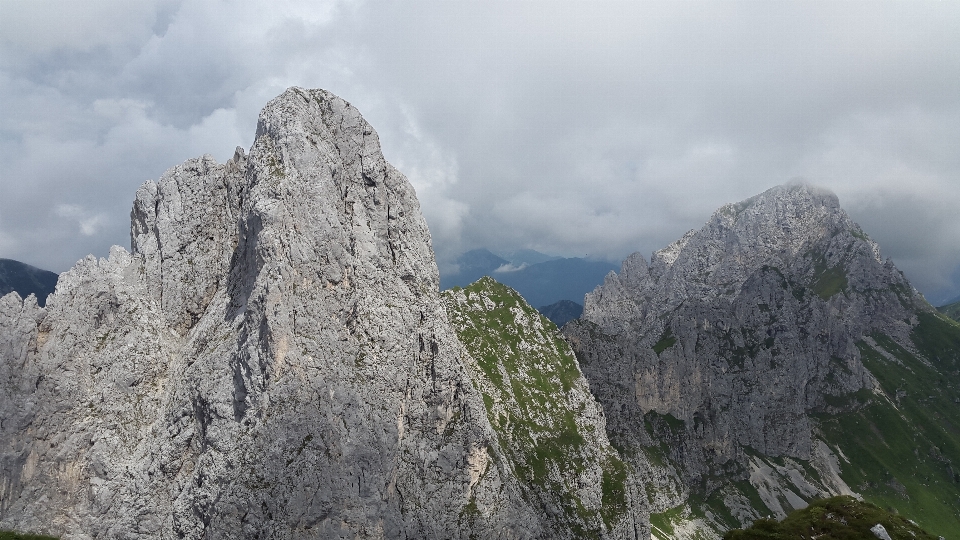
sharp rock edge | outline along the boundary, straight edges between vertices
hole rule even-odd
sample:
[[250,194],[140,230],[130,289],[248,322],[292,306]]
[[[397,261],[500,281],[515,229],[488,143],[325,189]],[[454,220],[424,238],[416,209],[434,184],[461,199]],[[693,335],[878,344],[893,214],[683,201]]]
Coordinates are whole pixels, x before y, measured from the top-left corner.
[[325,91],[291,88],[263,108],[252,148],[219,165],[208,156],[188,161],[138,189],[131,214],[131,252],[115,246],[107,259],[86,258],[62,276],[45,309],[12,293],[0,301],[0,527],[61,535],[65,538],[536,538],[546,536],[550,518],[531,508],[498,448],[499,442],[464,365],[465,351],[450,326],[438,292],[438,275],[428,231],[410,182],[382,158],[377,133],[349,103]]
[[[609,274],[602,285],[586,296],[583,317],[563,327],[590,385],[606,412],[610,441],[632,458],[635,471],[645,479],[653,513],[677,512],[688,519],[676,521],[675,537],[716,536],[726,528],[747,524],[758,516],[780,515],[814,497],[853,492],[837,474],[837,456],[820,438],[810,414],[832,410],[830,404],[859,390],[879,392],[878,383],[862,362],[858,342],[878,331],[906,345],[919,314],[933,310],[889,260],[882,260],[878,246],[843,212],[834,194],[803,184],[778,186],[743,202],[721,206],[704,226],[654,254],[649,264],[639,252],[625,259],[620,272]],[[751,484],[764,504],[759,505],[733,483]],[[693,509],[689,501],[710,498],[722,502]],[[719,506],[734,522],[714,520]]]

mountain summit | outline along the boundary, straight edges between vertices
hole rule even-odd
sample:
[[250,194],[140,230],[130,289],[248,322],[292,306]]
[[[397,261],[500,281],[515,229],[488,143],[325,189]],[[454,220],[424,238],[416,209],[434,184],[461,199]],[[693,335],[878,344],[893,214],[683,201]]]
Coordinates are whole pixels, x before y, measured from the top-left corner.
[[[543,508],[531,506],[508,461],[469,373],[464,349],[450,325],[438,291],[438,275],[425,222],[409,181],[383,159],[376,132],[348,102],[326,91],[291,88],[262,109],[250,154],[240,149],[223,165],[206,156],[179,165],[138,189],[131,214],[131,252],[114,246],[108,259],[86,258],[62,276],[45,309],[12,293],[0,301],[0,528],[59,534],[67,538],[524,538],[568,536]],[[590,519],[599,535],[620,522]],[[590,512],[602,510],[597,497]]]
[[[877,451],[907,437],[952,463],[960,463],[960,445],[950,430],[960,418],[954,399],[960,398],[956,384],[941,384],[924,396],[904,393],[908,380],[953,380],[960,354],[960,328],[938,314],[840,207],[834,194],[801,183],[775,187],[743,202],[721,206],[704,226],[654,254],[649,264],[639,253],[626,258],[618,274],[610,274],[602,286],[586,296],[583,318],[564,326],[597,399],[604,405],[611,442],[629,456],[642,477],[656,479],[647,485],[656,523],[658,512],[675,517],[689,529],[722,531],[770,514],[780,516],[816,497],[860,491],[886,504],[893,493],[864,472],[913,459],[897,450]],[[893,415],[909,401],[924,402],[943,405],[903,421],[890,422],[853,440],[845,439],[844,426],[863,415]],[[960,510],[955,485],[932,501],[902,507],[958,531]],[[903,488],[924,475],[903,466],[886,470],[884,481]],[[953,474],[931,462],[938,479],[953,485]],[[857,446],[879,438],[884,441],[867,455]],[[877,425],[872,416],[861,425]]]
[[[0,298],[0,528],[52,534],[68,539],[111,538],[328,538],[575,539],[712,538],[765,516],[782,516],[818,497],[853,493],[914,518],[927,530],[952,537],[960,533],[960,383],[960,325],[932,309],[827,192],[803,185],[783,186],[718,210],[706,225],[646,259],[635,253],[587,297],[583,316],[559,330],[516,291],[487,277],[441,294],[429,234],[411,185],[381,154],[377,133],[348,102],[326,91],[291,88],[264,106],[253,146],[221,165],[208,156],[187,161],[139,187],[131,214],[131,250],[113,246],[108,259],[85,258],[61,276],[45,307],[14,292]],[[498,273],[506,279],[528,270],[542,284],[572,273],[569,258]],[[482,265],[497,262],[480,252]]]

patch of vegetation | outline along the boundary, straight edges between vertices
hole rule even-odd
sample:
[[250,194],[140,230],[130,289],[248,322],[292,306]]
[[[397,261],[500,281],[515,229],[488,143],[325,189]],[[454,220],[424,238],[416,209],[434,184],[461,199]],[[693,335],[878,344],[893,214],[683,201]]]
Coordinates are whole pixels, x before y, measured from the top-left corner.
[[864,406],[854,412],[835,415],[818,415],[821,430],[830,445],[839,448],[850,462],[841,464],[843,480],[870,502],[912,516],[925,528],[946,537],[960,537],[960,383],[955,376],[960,358],[960,325],[934,314],[920,314],[920,324],[912,331],[912,342],[921,358],[886,335],[876,334],[872,336],[879,347],[898,361],[891,360],[863,341],[858,343],[862,361],[879,382],[885,396],[875,396]]
[[654,411],[650,411],[644,415],[645,428],[650,435],[659,438],[666,436],[673,440],[679,440],[683,435],[686,430],[686,421],[677,418],[670,414],[661,414]]
[[[476,383],[481,391],[489,420],[503,442],[503,448],[514,468],[514,473],[524,487],[529,501],[549,500],[549,506],[559,506],[563,514],[553,517],[565,528],[584,538],[601,537],[604,528],[618,524],[627,511],[626,467],[613,451],[598,455],[577,426],[577,410],[572,410],[567,396],[582,377],[575,355],[551,321],[529,305],[517,292],[487,276],[469,286],[445,291],[448,313],[458,336],[475,360],[480,371]],[[570,479],[578,477],[592,461],[602,468],[602,509],[586,509]],[[461,293],[467,295],[466,303],[455,299]]]
[[[722,336],[719,353],[722,358],[726,359],[731,367],[741,369],[745,368],[747,359],[756,359],[762,349],[773,349],[773,357],[780,353],[774,349],[775,341],[773,337],[766,337],[761,340],[755,328],[747,327],[728,329]],[[743,345],[738,345],[741,341]]]
[[298,456],[302,455],[303,451],[313,438],[313,434],[307,434],[302,440],[294,455],[289,458],[286,463],[288,467],[295,460]]
[[676,343],[677,339],[672,333],[672,329],[668,326],[665,329],[660,339],[653,347],[653,349],[658,356],[665,350],[671,347]]
[[628,510],[627,506],[626,485],[628,473],[627,468],[623,462],[615,457],[609,455],[603,466],[602,485],[602,508],[601,513],[604,522],[608,528],[613,527]]
[[919,323],[911,333],[912,340],[923,355],[929,360],[941,371],[955,372],[960,368],[960,323],[937,314],[924,312],[918,314]]
[[36,535],[11,531],[0,531],[0,540],[59,540],[55,537],[42,535]]
[[941,313],[949,317],[954,320],[960,321],[960,301],[943,306],[936,308]]
[[682,518],[684,513],[684,506],[680,506],[669,509],[662,513],[650,513],[650,520],[653,536],[657,538],[672,538],[674,534],[673,522]]
[[839,293],[845,291],[848,285],[847,273],[845,266],[841,264],[831,267],[827,267],[827,262],[824,256],[820,255],[814,262],[814,273],[811,287],[814,292],[824,300],[826,300]]
[[[719,527],[720,532],[741,526],[741,521],[733,515],[725,500],[727,496],[739,495],[746,499],[755,511],[764,513],[768,511],[766,506],[755,487],[745,479],[730,482],[730,478],[739,475],[729,474],[712,476],[711,481],[721,486],[704,495],[700,489],[692,491],[688,500],[692,516]],[[749,447],[743,447],[748,455],[762,455]]]
[[882,509],[872,504],[858,501],[853,497],[839,496],[813,502],[806,508],[792,512],[782,521],[767,519],[757,520],[749,529],[736,529],[728,531],[724,536],[724,540],[793,540],[797,539],[842,540],[876,540],[877,536],[870,529],[880,524],[893,540],[935,540],[936,538],[905,518]]

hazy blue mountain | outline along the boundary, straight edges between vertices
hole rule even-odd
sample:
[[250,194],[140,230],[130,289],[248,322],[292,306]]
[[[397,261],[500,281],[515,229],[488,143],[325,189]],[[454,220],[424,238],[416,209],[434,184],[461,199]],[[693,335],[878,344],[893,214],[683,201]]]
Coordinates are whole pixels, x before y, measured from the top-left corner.
[[538,308],[541,313],[553,322],[560,328],[568,321],[579,318],[583,311],[583,305],[569,300],[561,300],[556,303]]
[[483,248],[466,252],[457,259],[459,273],[441,275],[441,289],[449,289],[456,286],[465,287],[484,276],[490,276],[520,293],[529,304],[536,306],[546,306],[562,300],[570,300],[581,304],[586,294],[602,283],[605,275],[620,268],[616,265],[602,261],[593,261],[580,258],[566,258],[551,256],[532,250],[526,249],[511,253],[505,259]]
[[942,307],[959,302],[960,302],[960,296],[956,296],[942,303]]
[[21,262],[9,259],[0,259],[0,297],[15,291],[23,298],[35,293],[39,305],[44,307],[47,295],[54,292],[59,277],[56,273],[34,267]]
[[586,294],[602,283],[605,276],[610,272],[619,269],[616,265],[602,261],[592,261],[579,258],[563,258],[528,266],[516,271],[494,273],[493,277],[516,290],[532,305],[549,305],[561,300],[570,300],[581,302]]
[[459,267],[459,272],[455,274],[445,273],[440,276],[441,280],[440,288],[444,290],[457,286],[464,287],[487,275],[493,275],[495,270],[511,262],[498,256],[486,249],[474,249],[459,256],[456,262]]
[[521,264],[532,265],[549,261],[561,259],[562,257],[556,256],[552,256],[530,249],[521,249],[504,255],[505,258],[515,265],[523,265]]

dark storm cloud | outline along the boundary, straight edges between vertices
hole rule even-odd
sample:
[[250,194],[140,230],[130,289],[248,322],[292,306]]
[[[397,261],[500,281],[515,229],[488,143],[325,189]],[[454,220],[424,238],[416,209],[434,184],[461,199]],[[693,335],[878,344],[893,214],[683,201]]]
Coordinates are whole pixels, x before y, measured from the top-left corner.
[[250,146],[258,108],[289,85],[326,87],[356,104],[378,130],[387,158],[408,175],[418,191],[442,265],[464,249],[482,246],[507,251],[525,246],[553,253],[618,259],[637,249],[647,254],[703,223],[715,208],[799,176],[836,191],[843,204],[932,300],[960,291],[955,270],[960,264],[960,155],[960,3],[768,2],[269,2],[91,2],[58,11],[59,2],[1,2],[0,98],[4,120],[0,133],[3,199],[0,203],[0,255],[62,270],[89,251],[103,256],[111,243],[125,244],[128,206],[138,184],[186,158],[207,152],[226,160],[235,145]]

